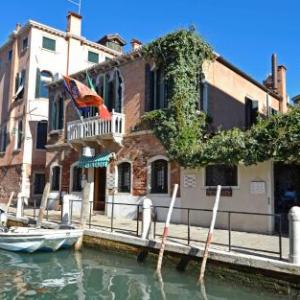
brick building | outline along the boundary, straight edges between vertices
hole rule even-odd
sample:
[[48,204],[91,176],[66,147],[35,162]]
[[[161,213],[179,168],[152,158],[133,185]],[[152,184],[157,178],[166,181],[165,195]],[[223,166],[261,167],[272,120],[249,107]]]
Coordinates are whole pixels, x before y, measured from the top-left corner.
[[[140,44],[134,39],[132,52],[94,66],[87,70],[93,81],[99,95],[103,97],[107,106],[112,112],[112,121],[100,120],[92,110],[86,115],[79,118],[76,114],[72,104],[66,95],[61,80],[52,83],[49,87],[50,100],[49,119],[54,121],[61,115],[61,125],[59,129],[49,124],[46,165],[47,179],[51,186],[50,198],[58,200],[62,192],[68,194],[71,198],[80,200],[82,196],[80,181],[83,173],[94,186],[93,209],[107,214],[111,213],[107,203],[112,200],[112,187],[117,188],[113,200],[119,203],[139,203],[147,194],[156,205],[168,205],[173,184],[180,183],[180,193],[175,206],[201,208],[212,208],[213,190],[218,183],[229,188],[221,204],[221,209],[270,213],[274,211],[273,163],[269,161],[250,167],[240,165],[231,167],[215,166],[194,170],[181,168],[176,162],[169,161],[163,146],[150,130],[146,130],[140,125],[141,117],[148,111],[164,107],[166,103],[162,73],[142,58],[138,49]],[[201,82],[202,88],[199,97],[199,107],[212,117],[212,128],[221,128],[226,129],[234,127],[247,128],[254,122],[257,114],[267,115],[287,111],[285,66],[277,66],[276,57],[273,57],[272,74],[263,85],[217,54],[214,62],[204,64]],[[257,222],[241,220],[237,217],[233,222],[233,227],[249,230],[262,231],[273,231],[274,224],[267,218]],[[117,205],[114,214],[134,219],[136,213],[134,208]],[[208,225],[209,216],[194,214],[191,218],[191,223]],[[177,210],[173,217],[173,222],[186,222],[186,213]],[[82,71],[71,75],[76,79],[85,82],[86,71]],[[220,228],[227,221],[221,217],[217,224]],[[59,113],[54,108],[62,100]],[[165,212],[161,211],[157,214],[160,219],[164,217]]]
[[125,42],[117,35],[107,35],[98,42],[92,42],[83,37],[81,33],[81,16],[74,13],[69,13],[67,19],[67,28],[65,32],[34,21],[30,20],[23,26],[17,25],[16,29],[12,32],[8,39],[0,48],[0,202],[6,202],[12,190],[16,196],[39,200],[43,191],[45,180],[45,174],[46,152],[45,147],[47,136],[48,104],[48,91],[47,84],[60,78],[62,74],[73,73],[122,54],[122,48]]

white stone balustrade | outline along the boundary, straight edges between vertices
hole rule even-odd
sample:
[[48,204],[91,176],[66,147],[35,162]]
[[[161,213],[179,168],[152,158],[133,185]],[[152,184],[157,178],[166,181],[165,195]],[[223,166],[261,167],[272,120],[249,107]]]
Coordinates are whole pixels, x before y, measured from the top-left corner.
[[103,136],[107,136],[111,135],[113,138],[120,139],[125,131],[125,115],[121,113],[112,112],[112,116],[111,120],[105,120],[101,119],[97,116],[78,120],[74,121],[68,122],[67,127],[67,138],[69,142],[83,140],[91,138],[95,138]]

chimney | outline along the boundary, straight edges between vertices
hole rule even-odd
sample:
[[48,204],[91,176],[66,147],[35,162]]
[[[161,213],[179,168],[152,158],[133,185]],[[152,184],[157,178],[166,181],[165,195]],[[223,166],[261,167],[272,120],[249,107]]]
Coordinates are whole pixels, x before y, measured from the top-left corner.
[[273,90],[276,91],[277,91],[278,87],[278,83],[277,70],[278,69],[277,64],[278,66],[277,61],[277,56],[274,52],[272,55],[272,76]]
[[288,99],[286,89],[286,72],[287,70],[285,66],[281,65],[277,67],[278,85],[278,92],[282,97],[282,99],[280,103],[280,111],[284,113],[287,112],[287,107]]
[[16,26],[15,31],[18,32],[21,28],[22,27],[20,23],[17,23]]
[[131,41],[132,50],[135,51],[139,49],[142,45],[142,42],[138,40],[133,38]]
[[73,12],[69,12],[67,18],[67,32],[78,36],[81,36],[81,30],[82,16]]

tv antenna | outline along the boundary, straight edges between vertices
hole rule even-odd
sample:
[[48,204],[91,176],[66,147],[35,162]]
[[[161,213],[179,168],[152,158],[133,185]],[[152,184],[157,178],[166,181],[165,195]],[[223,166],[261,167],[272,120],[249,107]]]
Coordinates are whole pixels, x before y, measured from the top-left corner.
[[66,0],[69,2],[77,6],[78,8],[78,13],[80,16],[81,12],[81,4],[82,0]]

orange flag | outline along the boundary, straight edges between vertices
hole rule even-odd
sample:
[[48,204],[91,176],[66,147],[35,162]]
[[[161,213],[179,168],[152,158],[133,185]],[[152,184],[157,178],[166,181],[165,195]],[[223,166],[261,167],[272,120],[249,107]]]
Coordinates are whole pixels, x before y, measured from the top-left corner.
[[91,107],[93,106],[98,108],[98,113],[100,118],[103,119],[107,119],[107,120],[111,119],[111,114],[108,110],[104,102],[103,98],[99,96],[96,92],[92,90],[82,83],[72,78],[67,76],[63,76],[65,84],[65,86],[68,92],[76,104],[79,108]]

